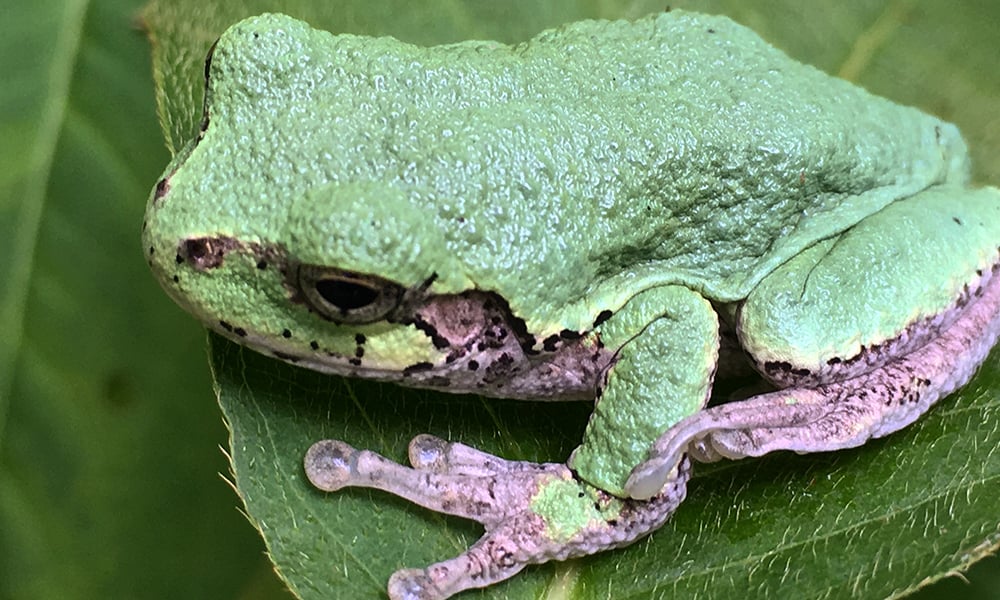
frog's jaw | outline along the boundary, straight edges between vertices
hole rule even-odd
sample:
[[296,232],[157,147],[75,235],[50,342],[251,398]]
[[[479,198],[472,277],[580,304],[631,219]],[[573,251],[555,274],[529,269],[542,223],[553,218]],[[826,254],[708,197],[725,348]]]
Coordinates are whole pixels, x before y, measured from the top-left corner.
[[147,261],[166,292],[181,306],[214,331],[242,345],[284,361],[326,373],[399,383],[408,386],[509,398],[540,399],[593,399],[599,378],[613,359],[613,349],[604,348],[595,332],[569,332],[540,344],[502,298],[493,293],[474,291],[451,294],[427,294],[384,321],[359,324],[336,323],[320,315],[305,300],[290,272],[295,269],[279,245],[241,242],[229,237],[182,237],[159,234],[152,219],[144,239],[150,251]]
[[[536,352],[518,330],[522,325],[507,312],[505,304],[492,294],[479,292],[433,296],[427,299],[406,322],[370,327],[352,334],[356,347],[353,353],[337,355],[325,350],[322,341],[305,349],[285,341],[236,330],[229,324],[215,330],[232,340],[289,363],[326,373],[396,383],[410,387],[434,389],[451,393],[471,393],[504,398],[542,400],[584,400],[593,398],[600,378],[613,359],[613,352],[602,345],[595,333],[564,340]],[[322,327],[342,327],[325,321]]]

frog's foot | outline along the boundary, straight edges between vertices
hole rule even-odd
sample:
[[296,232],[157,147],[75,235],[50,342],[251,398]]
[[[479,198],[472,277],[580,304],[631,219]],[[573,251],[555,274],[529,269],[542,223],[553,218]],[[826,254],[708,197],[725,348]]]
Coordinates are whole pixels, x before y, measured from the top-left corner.
[[844,381],[807,388],[790,388],[707,409],[681,420],[657,440],[647,461],[634,468],[625,489],[632,498],[643,498],[656,493],[681,458],[687,454],[702,462],[758,456],[777,450],[790,450],[802,453],[829,451],[860,446],[870,439],[885,436],[912,423],[938,400],[968,382],[1000,336],[1000,268],[999,264],[954,322],[935,338],[923,346],[876,369]]
[[347,487],[368,487],[387,491],[428,509],[475,520],[485,526],[486,534],[460,556],[420,569],[397,570],[389,582],[389,595],[395,599],[424,600],[446,598],[465,589],[485,587],[514,575],[528,565],[586,555],[628,544],[661,526],[684,498],[690,467],[683,459],[669,476],[660,494],[646,501],[620,500],[576,479],[566,465],[508,461],[466,446],[423,435],[411,441],[409,453],[412,470],[372,452],[356,449],[338,440],[319,441],[309,449],[304,460],[305,472],[315,486],[328,492]]

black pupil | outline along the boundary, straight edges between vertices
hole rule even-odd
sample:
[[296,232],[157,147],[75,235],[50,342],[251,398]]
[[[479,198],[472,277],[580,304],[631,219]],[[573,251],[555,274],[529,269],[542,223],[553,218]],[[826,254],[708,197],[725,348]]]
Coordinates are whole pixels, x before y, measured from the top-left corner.
[[315,287],[319,295],[328,302],[344,311],[359,309],[371,304],[379,297],[379,290],[365,284],[339,279],[324,279],[316,282]]

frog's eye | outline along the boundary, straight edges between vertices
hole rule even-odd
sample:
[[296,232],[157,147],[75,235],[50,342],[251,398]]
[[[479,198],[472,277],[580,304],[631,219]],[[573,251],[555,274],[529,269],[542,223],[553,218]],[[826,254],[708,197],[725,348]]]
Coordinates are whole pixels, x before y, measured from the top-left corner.
[[324,317],[337,323],[356,324],[370,323],[381,320],[400,305],[405,291],[403,287],[393,282],[377,276],[321,266],[301,265],[298,270],[298,287],[311,308]]

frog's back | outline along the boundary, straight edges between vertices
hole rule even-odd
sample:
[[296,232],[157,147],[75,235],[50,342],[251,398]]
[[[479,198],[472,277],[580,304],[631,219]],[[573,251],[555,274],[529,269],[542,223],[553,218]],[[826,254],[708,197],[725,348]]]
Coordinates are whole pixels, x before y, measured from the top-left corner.
[[422,49],[395,41],[309,32],[313,39],[298,49],[310,55],[287,74],[297,106],[279,117],[305,119],[293,132],[309,131],[308,123],[324,123],[312,139],[288,139],[284,152],[312,157],[321,145],[330,160],[309,162],[314,184],[353,179],[375,180],[413,191],[412,200],[435,212],[443,234],[467,268],[466,278],[515,300],[529,320],[545,321],[545,311],[566,315],[566,302],[619,305],[629,293],[652,282],[684,282],[722,301],[739,298],[763,275],[807,245],[842,230],[894,200],[946,180],[962,181],[966,172],[964,144],[954,127],[913,109],[901,107],[792,60],[729,19],[673,11],[634,22],[582,22],[546,32],[519,46],[474,42]]

